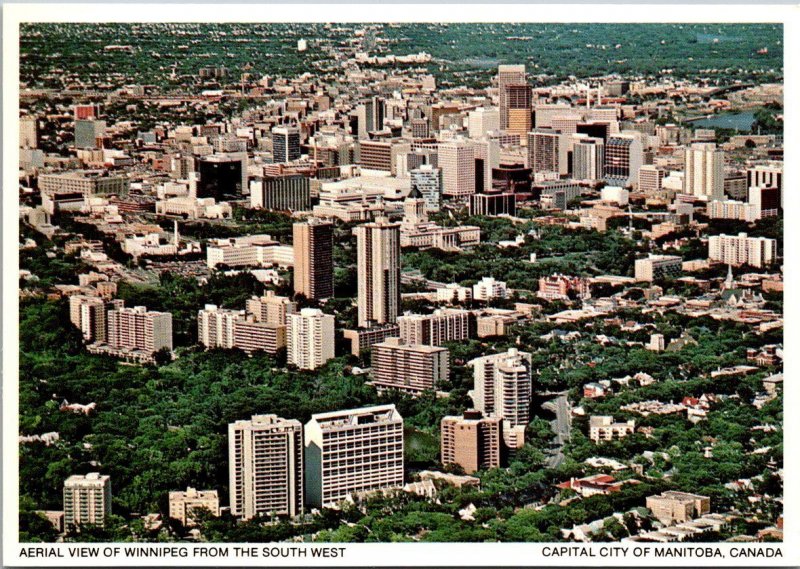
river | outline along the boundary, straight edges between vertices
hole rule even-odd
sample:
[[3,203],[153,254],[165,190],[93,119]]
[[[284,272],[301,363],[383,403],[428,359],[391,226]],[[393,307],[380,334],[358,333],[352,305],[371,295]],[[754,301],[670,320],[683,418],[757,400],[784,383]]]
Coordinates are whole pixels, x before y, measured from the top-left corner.
[[691,124],[698,128],[718,128],[735,129],[741,132],[750,132],[751,125],[755,120],[754,115],[755,111],[743,111],[741,112],[735,112],[723,113],[707,118],[695,121]]

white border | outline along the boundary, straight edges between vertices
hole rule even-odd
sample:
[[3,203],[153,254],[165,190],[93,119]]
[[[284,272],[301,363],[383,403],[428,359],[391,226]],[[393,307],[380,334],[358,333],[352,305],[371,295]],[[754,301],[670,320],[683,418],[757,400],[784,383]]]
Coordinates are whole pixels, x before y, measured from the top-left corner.
[[[785,438],[785,542],[780,546],[783,556],[777,559],[747,558],[648,558],[602,556],[611,547],[660,547],[653,544],[558,544],[585,548],[595,556],[544,557],[545,544],[318,544],[329,548],[345,546],[345,557],[312,559],[310,550],[305,557],[283,558],[195,558],[134,558],[118,555],[102,558],[19,558],[18,529],[18,472],[17,449],[18,421],[18,198],[16,193],[18,164],[18,107],[19,73],[18,26],[20,22],[442,22],[683,23],[784,23],[784,50],[786,149],[784,188],[790,188],[784,219],[793,219],[799,203],[792,194],[798,183],[796,158],[800,147],[797,105],[800,97],[797,57],[800,52],[800,11],[797,6],[773,5],[699,5],[689,3],[678,5],[529,5],[388,4],[377,10],[356,4],[242,5],[174,4],[4,4],[3,17],[4,180],[3,203],[3,443],[3,564],[17,566],[80,566],[164,564],[202,566],[237,565],[429,565],[613,565],[624,566],[709,565],[713,566],[800,565],[798,510],[798,442],[794,437]],[[790,354],[797,344],[800,309],[797,298],[788,293],[785,298],[785,351]],[[790,356],[786,361],[785,408],[790,411],[799,398],[792,379],[800,370],[800,363]],[[787,292],[798,282],[798,254],[793,246],[785,251]],[[784,415],[784,433],[800,433],[800,414],[792,412]],[[790,224],[785,229],[784,243],[798,244],[799,230]],[[736,544],[697,544],[698,549],[709,547],[730,551]],[[232,548],[238,546],[262,548],[267,544],[210,544]],[[313,544],[273,544],[278,547],[314,548]],[[105,550],[125,544],[91,544]],[[61,544],[56,547],[64,551],[79,544]],[[196,550],[197,544],[174,544]]]

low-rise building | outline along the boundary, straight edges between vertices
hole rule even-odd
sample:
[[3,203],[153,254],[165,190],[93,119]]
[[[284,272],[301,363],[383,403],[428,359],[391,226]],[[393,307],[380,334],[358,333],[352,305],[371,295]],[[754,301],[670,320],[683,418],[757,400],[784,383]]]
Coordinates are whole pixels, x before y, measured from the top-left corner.
[[611,441],[615,439],[620,439],[626,437],[634,432],[635,423],[632,419],[625,422],[615,422],[612,416],[591,416],[589,423],[589,439],[596,443]]
[[674,491],[668,491],[661,494],[647,497],[645,506],[652,511],[653,515],[658,521],[667,526],[687,521],[710,512],[710,498],[706,496]]
[[220,515],[219,499],[217,491],[213,490],[198,491],[197,489],[191,487],[187,487],[186,491],[173,491],[169,493],[169,516],[179,521],[186,527],[190,527],[196,525],[195,515],[202,510],[206,510],[212,515],[216,517]]

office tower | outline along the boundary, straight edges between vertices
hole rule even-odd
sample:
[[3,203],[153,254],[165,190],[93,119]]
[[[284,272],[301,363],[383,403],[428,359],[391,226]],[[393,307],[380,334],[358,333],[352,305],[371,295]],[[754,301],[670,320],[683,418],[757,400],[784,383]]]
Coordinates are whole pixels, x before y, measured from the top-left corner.
[[390,223],[387,218],[380,217],[374,222],[357,226],[354,230],[357,240],[358,308],[358,323],[360,327],[369,327],[374,324],[392,323],[396,321],[400,305],[400,224]]
[[186,491],[173,491],[169,492],[169,517],[176,520],[180,521],[183,526],[188,527],[192,527],[196,525],[196,517],[200,511],[206,510],[213,516],[217,518],[220,514],[219,499],[218,492],[214,490],[199,491],[191,487],[187,487]]
[[664,170],[652,165],[643,165],[639,171],[637,185],[638,191],[648,194],[653,194],[661,191],[663,187],[663,183],[666,173]]
[[240,420],[228,425],[230,509],[233,515],[246,520],[257,516],[286,515],[294,517],[302,513],[304,500],[303,479],[304,468],[302,424],[298,421],[285,419],[272,415],[255,415],[249,420]]
[[149,311],[145,307],[139,306],[132,308],[119,308],[108,312],[107,319],[108,324],[107,337],[107,342],[112,348],[126,350],[140,350],[148,354],[164,349],[172,350],[172,313]]
[[684,193],[709,200],[724,200],[724,152],[713,143],[694,143],[685,149],[684,156],[684,166],[685,170],[684,183]]
[[334,339],[335,317],[313,308],[304,308],[298,313],[287,315],[288,323],[287,338],[288,362],[301,369],[310,370],[316,369],[334,357]]
[[365,127],[367,132],[379,131],[383,129],[386,112],[386,101],[381,97],[370,97],[362,101],[366,123]]
[[500,146],[497,140],[489,139],[472,142],[475,154],[475,193],[482,193],[492,191],[492,173],[500,164]]
[[560,176],[568,174],[568,151],[567,136],[549,129],[539,129],[528,133],[528,165],[534,174],[548,173]]
[[494,193],[492,194],[477,194],[470,196],[469,211],[470,215],[491,216],[505,215],[516,216],[516,196],[512,193]]
[[38,147],[38,133],[36,117],[26,116],[20,118],[19,129],[19,148],[34,149]]
[[422,118],[412,118],[409,122],[409,129],[411,133],[411,137],[416,139],[421,138],[428,138],[430,134],[430,129],[429,124],[427,120]]
[[295,175],[269,176],[251,181],[250,186],[250,204],[252,208],[261,208],[270,210],[291,211],[306,211],[311,210],[310,179],[303,175],[297,174]]
[[73,475],[66,479],[63,490],[64,520],[64,527],[68,530],[78,528],[82,525],[91,525],[103,527],[107,518],[111,513],[111,484],[109,476],[94,472],[83,475]]
[[466,410],[462,417],[456,416],[444,416],[441,422],[441,460],[443,465],[450,465],[455,464],[460,465],[466,474],[471,474],[478,470],[499,467],[501,463],[501,449],[502,419],[498,417],[484,417],[480,411],[472,410]]
[[391,141],[379,140],[364,140],[359,143],[359,158],[358,163],[365,169],[376,170],[388,172],[392,172],[392,149],[393,145]]
[[255,321],[281,325],[287,324],[287,316],[297,312],[297,303],[293,302],[287,297],[277,295],[274,291],[267,290],[262,297],[253,296],[246,301],[246,309],[247,313],[253,315]]
[[598,180],[603,177],[604,165],[604,144],[602,139],[591,138],[587,136],[580,135],[573,138],[572,165],[572,178],[579,180]]
[[316,507],[326,507],[333,506],[350,496],[365,492],[402,487],[404,474],[403,419],[393,405],[382,405],[357,409],[315,414],[305,426],[305,492],[307,504]]
[[503,418],[509,428],[529,423],[532,392],[531,373],[531,354],[519,351],[512,347],[507,352],[480,357],[468,362],[474,371],[474,386],[473,399],[476,409],[486,414]]
[[756,187],[773,187],[782,190],[783,164],[779,162],[771,162],[767,164],[760,164],[747,168],[746,174],[747,178],[747,188]]
[[197,185],[197,198],[211,197],[221,202],[226,196],[241,196],[244,188],[243,179],[246,179],[246,162],[240,157],[228,154],[219,154],[201,157],[197,163],[199,178]]
[[350,133],[355,137],[360,140],[368,138],[367,117],[367,113],[365,105],[362,104],[357,106],[348,116],[349,120]]
[[499,65],[498,70],[497,81],[499,93],[499,103],[500,125],[500,130],[507,130],[509,123],[509,103],[507,86],[512,85],[525,85],[527,81],[525,69],[525,65]]
[[526,84],[510,84],[505,87],[505,98],[507,105],[507,111],[504,130],[511,134],[518,134],[522,137],[532,129],[532,90],[530,86]]
[[271,132],[272,136],[273,150],[273,163],[284,163],[300,159],[301,154],[300,145],[300,130],[296,127],[273,127]]
[[500,112],[498,108],[489,108],[481,107],[468,113],[468,136],[473,139],[478,139],[484,136],[491,131],[496,131],[500,129]]
[[503,164],[498,167],[492,169],[492,189],[496,192],[528,195],[531,191],[531,180],[532,170],[521,163]]
[[709,259],[731,265],[738,266],[746,264],[758,268],[762,268],[775,263],[777,256],[777,240],[763,237],[748,237],[747,233],[740,233],[736,236],[731,236],[724,234],[710,236],[708,241]]
[[638,172],[644,161],[644,154],[641,142],[637,137],[630,135],[611,135],[605,145],[604,177],[608,184],[624,187],[631,185],[638,180]]
[[333,224],[316,218],[311,218],[306,222],[293,224],[294,272],[294,290],[296,294],[302,294],[309,299],[323,299],[332,297],[334,293],[333,275],[334,271],[333,260],[333,250],[334,228]]
[[106,129],[106,122],[95,120],[76,120],[75,123],[74,141],[75,147],[80,149],[87,148],[97,148],[97,138],[104,136]]
[[447,349],[425,345],[418,345],[406,344],[402,339],[393,337],[372,345],[371,363],[373,380],[374,385],[379,388],[393,388],[413,394],[419,394],[426,390],[435,390],[442,382],[447,380],[449,372],[449,353]]
[[613,133],[611,123],[605,122],[595,122],[578,123],[576,126],[576,134],[584,134],[592,138],[597,138],[601,139],[605,142]]
[[409,171],[411,190],[419,192],[425,201],[426,211],[431,212],[436,212],[440,210],[442,199],[442,174],[441,169],[435,168],[429,164],[423,164],[418,168]]
[[565,113],[553,116],[550,122],[550,127],[558,132],[571,136],[577,134],[577,126],[583,119],[579,113]]
[[407,313],[396,319],[400,329],[400,336],[406,344],[439,346],[446,342],[464,340],[468,339],[471,334],[470,311],[459,309],[438,309],[432,314],[425,315]]
[[475,151],[472,144],[463,140],[459,140],[440,144],[438,148],[438,164],[442,171],[442,186],[444,195],[456,197],[464,197],[475,193]]

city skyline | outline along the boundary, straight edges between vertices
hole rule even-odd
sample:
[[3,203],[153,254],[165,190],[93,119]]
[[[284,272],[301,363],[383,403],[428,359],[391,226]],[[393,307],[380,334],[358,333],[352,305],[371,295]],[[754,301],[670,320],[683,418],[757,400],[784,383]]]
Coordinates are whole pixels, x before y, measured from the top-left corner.
[[[20,409],[20,538],[46,541],[481,542],[758,543],[783,540],[784,112],[783,27],[766,24],[375,24],[174,24],[26,24],[20,31],[19,195]],[[255,42],[275,56],[269,62],[253,59]],[[93,40],[66,53],[82,29]],[[153,60],[153,70],[137,71],[144,56]]]

